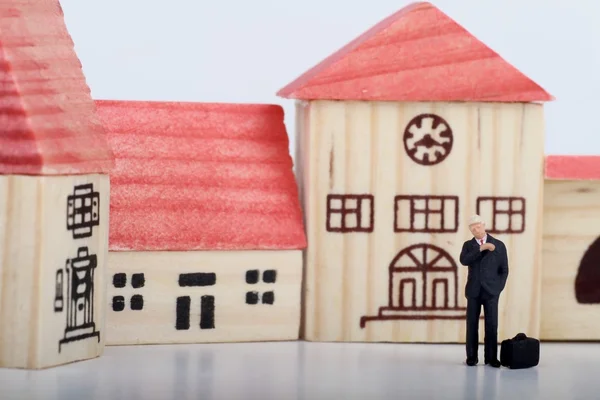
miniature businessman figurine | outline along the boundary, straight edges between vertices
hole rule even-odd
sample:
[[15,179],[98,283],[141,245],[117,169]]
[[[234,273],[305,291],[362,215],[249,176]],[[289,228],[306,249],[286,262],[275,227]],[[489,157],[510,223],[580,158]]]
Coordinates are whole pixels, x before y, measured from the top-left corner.
[[504,288],[508,277],[508,260],[506,247],[503,242],[485,232],[485,224],[479,215],[473,215],[469,221],[469,228],[474,237],[463,244],[460,256],[460,263],[468,268],[468,277],[465,289],[465,295],[467,299],[466,344],[467,365],[472,366],[478,364],[479,322],[482,305],[484,310],[485,342],[484,350],[485,363],[498,369],[501,365],[497,357],[498,347],[497,331],[498,323],[498,302],[500,294]]

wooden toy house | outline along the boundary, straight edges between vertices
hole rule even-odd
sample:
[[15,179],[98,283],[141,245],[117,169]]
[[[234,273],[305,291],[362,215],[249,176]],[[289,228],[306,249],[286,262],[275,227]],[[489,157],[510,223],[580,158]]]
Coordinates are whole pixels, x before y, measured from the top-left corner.
[[[510,261],[509,281],[500,298],[499,337],[512,337],[520,331],[538,337],[540,324],[542,209],[544,180],[544,119],[542,102],[552,100],[552,96],[430,3],[415,3],[390,16],[283,88],[277,95],[297,100],[297,170],[308,240],[305,262],[303,337],[311,341],[465,342],[466,299],[464,295],[467,268],[460,265],[458,258],[463,242],[471,238],[466,221],[475,212],[485,219],[488,232],[506,242]],[[482,320],[480,340],[484,341]]]
[[306,241],[282,107],[273,105],[214,104],[128,101],[98,101],[98,110],[115,153],[116,166],[112,175],[108,301],[110,305],[107,318],[109,344],[190,343],[297,339],[299,334],[302,268],[302,252]]
[[104,327],[105,305],[105,266],[108,250],[109,173],[114,161],[104,131],[95,113],[95,108],[71,39],[67,31],[59,2],[54,0],[24,1],[7,0],[0,5],[0,79],[2,83],[2,95],[0,99],[0,367],[38,369],[95,357],[102,353],[106,336]]
[[543,247],[542,260],[543,264],[542,277],[541,339],[550,340],[600,340],[600,223],[600,156],[573,156],[553,155],[546,158],[546,177],[544,193]]

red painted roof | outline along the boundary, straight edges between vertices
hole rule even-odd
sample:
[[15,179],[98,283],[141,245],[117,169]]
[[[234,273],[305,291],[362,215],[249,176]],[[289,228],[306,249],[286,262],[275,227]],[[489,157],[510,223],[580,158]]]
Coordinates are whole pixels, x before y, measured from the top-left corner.
[[557,180],[600,180],[600,156],[572,155],[548,155],[545,161],[545,175],[546,179]]
[[386,101],[475,101],[524,102],[553,100],[552,96],[506,61],[432,4],[425,2],[411,4],[382,21],[311,69],[277,93],[281,97],[309,100],[316,99]]
[[124,101],[97,101],[99,115],[108,133],[109,141],[115,153],[116,166],[111,175],[111,190],[109,247],[111,251],[190,250],[299,249],[307,247],[292,160],[289,154],[289,142],[284,123],[283,109],[278,105],[224,104]]
[[71,38],[65,25],[62,10],[57,0],[24,1],[20,0],[3,0],[0,6],[0,83],[2,87],[0,101],[0,174],[54,175],[67,174],[108,173],[114,162],[113,155],[107,143],[105,134],[95,112],[95,107]]

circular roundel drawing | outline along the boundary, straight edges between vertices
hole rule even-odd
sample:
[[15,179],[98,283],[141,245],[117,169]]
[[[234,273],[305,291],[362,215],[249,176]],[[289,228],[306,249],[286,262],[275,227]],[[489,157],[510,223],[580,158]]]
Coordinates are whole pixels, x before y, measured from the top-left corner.
[[393,260],[390,266],[392,268],[412,268],[428,270],[437,268],[456,269],[457,267],[454,261],[448,252],[441,248],[435,245],[422,243],[409,246],[400,251]]
[[453,136],[451,128],[445,120],[439,116],[434,114],[422,114],[413,118],[408,124],[404,132],[403,140],[405,149],[408,155],[412,160],[421,165],[428,166],[438,164],[448,157],[452,148],[453,142]]

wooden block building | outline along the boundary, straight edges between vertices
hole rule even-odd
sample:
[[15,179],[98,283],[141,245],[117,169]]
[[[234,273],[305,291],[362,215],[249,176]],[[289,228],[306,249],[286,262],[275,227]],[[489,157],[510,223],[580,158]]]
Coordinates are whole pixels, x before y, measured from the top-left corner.
[[97,101],[98,113],[107,131],[109,142],[114,151],[116,163],[113,173],[110,206],[110,241],[107,325],[107,344],[187,343],[275,340],[296,340],[299,336],[302,270],[302,254],[306,241],[282,108],[274,105],[185,103],[126,101]]
[[308,239],[305,290],[304,338],[313,341],[465,342],[466,299],[464,293],[466,270],[457,259],[464,241],[471,238],[466,220],[476,212],[487,221],[488,232],[505,241],[510,259],[510,276],[499,305],[499,338],[522,332],[539,337],[544,163],[544,123],[542,103],[554,98],[432,4],[417,2],[387,18],[279,91],[279,96],[297,99],[297,160]]
[[38,369],[96,357],[102,354],[106,337],[105,322],[105,269],[108,251],[109,174],[114,162],[103,128],[95,113],[95,108],[71,39],[66,29],[60,4],[53,0],[24,1],[6,0],[0,6],[0,81],[3,85],[0,100],[0,367]]
[[547,340],[600,340],[600,255],[600,156],[555,156],[546,157],[544,200],[542,278],[541,338]]

